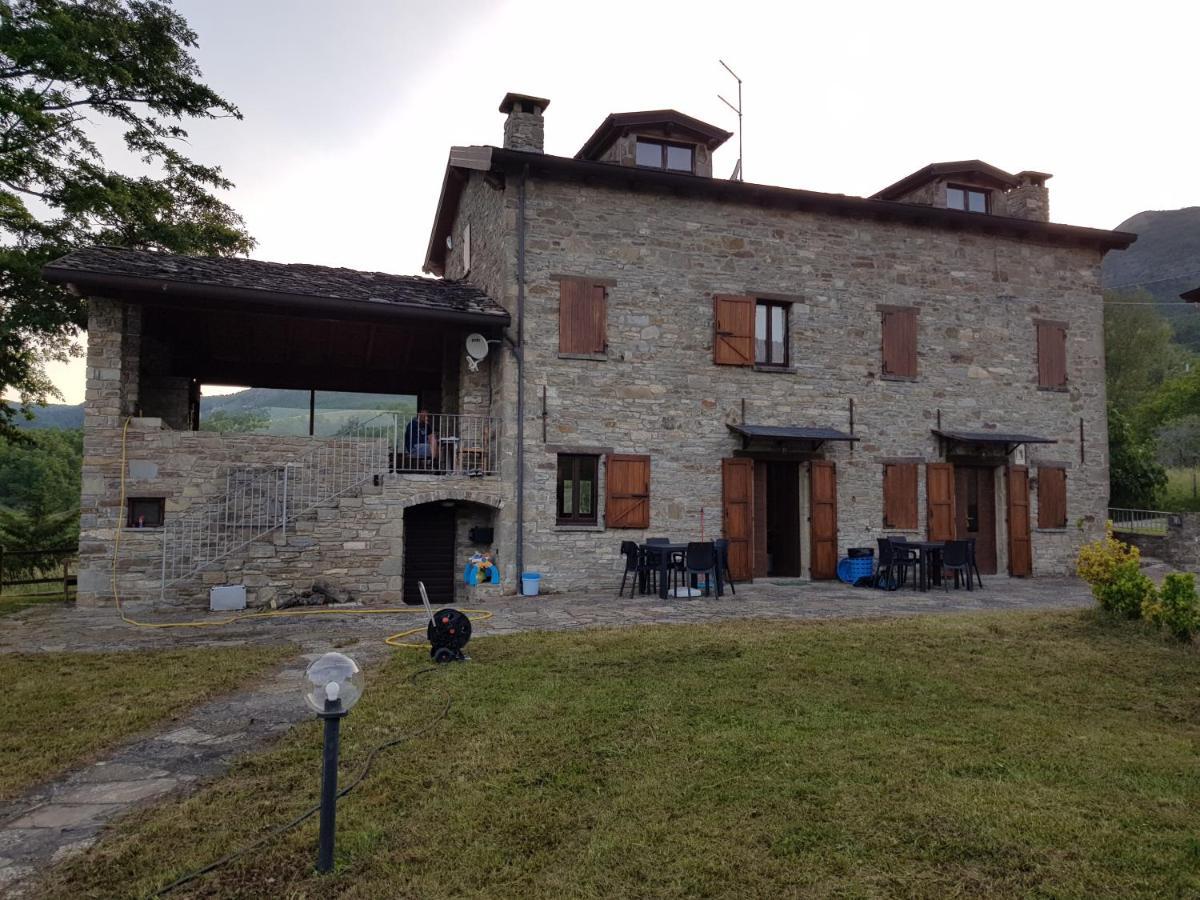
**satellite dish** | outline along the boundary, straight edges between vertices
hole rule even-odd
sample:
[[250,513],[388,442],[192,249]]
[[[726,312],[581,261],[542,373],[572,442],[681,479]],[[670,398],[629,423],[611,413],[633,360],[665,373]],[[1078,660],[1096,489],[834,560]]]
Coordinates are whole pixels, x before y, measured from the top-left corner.
[[489,350],[488,341],[481,333],[470,333],[466,339],[466,349],[468,366],[470,371],[477,371],[479,362],[487,357]]

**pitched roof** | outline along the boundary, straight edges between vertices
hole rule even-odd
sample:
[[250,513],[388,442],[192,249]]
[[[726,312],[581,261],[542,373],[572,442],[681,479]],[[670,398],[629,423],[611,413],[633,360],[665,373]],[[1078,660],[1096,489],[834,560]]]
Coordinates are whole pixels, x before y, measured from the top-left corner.
[[896,200],[918,187],[934,179],[958,176],[967,180],[980,181],[1003,189],[1015,187],[1020,183],[1017,177],[980,160],[970,160],[935,163],[930,164],[872,195],[871,199]]
[[478,288],[463,282],[305,264],[287,264],[232,257],[187,256],[161,252],[97,246],[76,250],[44,266],[43,275],[49,282],[74,284],[82,293],[162,301],[213,301],[226,304],[274,307],[286,312],[374,318],[415,317],[499,325],[509,323],[509,313]]
[[699,140],[711,150],[715,149],[732,137],[732,133],[672,109],[609,114],[576,154],[575,159],[595,159],[604,153],[613,142],[630,128],[653,126],[662,128]]
[[677,196],[697,196],[709,200],[780,209],[812,211],[844,216],[913,223],[961,231],[1022,237],[1052,243],[1071,243],[1095,246],[1102,250],[1123,249],[1138,239],[1136,234],[969,212],[924,205],[701,177],[688,174],[486,146],[451,148],[423,270],[440,275],[444,268],[446,242],[470,171],[504,173],[556,180],[603,184],[619,189]]

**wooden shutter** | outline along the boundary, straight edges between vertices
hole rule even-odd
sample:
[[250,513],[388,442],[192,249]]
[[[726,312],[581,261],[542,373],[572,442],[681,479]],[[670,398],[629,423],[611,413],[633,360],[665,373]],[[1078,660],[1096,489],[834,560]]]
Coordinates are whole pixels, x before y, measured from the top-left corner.
[[731,575],[735,581],[751,580],[752,574],[754,461],[737,457],[722,459],[722,531],[724,538],[729,541],[728,562]]
[[1037,323],[1037,346],[1039,387],[1048,388],[1062,388],[1067,386],[1066,350],[1066,328],[1059,323]]
[[752,562],[754,577],[767,577],[769,573],[769,560],[767,536],[768,480],[768,463],[763,460],[755,460],[754,469],[754,488]]
[[831,461],[813,460],[810,465],[811,561],[811,576],[814,580],[835,578],[837,573],[838,552],[837,491],[835,464]]
[[608,528],[648,528],[650,520],[650,456],[610,454],[606,458],[606,496],[605,523]]
[[1029,506],[1028,472],[1025,466],[1008,466],[1007,471],[1007,503],[1009,570],[1011,576],[1026,576],[1031,574],[1032,566]]
[[945,463],[929,463],[926,467],[927,513],[927,529],[928,539],[932,541],[947,541],[955,539],[955,476],[953,464]]
[[882,374],[895,377],[916,377],[918,373],[917,352],[917,309],[890,309],[883,312],[882,325]]
[[918,500],[917,467],[915,463],[884,464],[883,481],[884,511],[883,519],[885,528],[914,530],[918,527]]
[[1067,520],[1066,493],[1066,469],[1054,467],[1038,467],[1038,528],[1066,528]]
[[606,350],[606,329],[607,315],[606,290],[604,286],[582,278],[560,278],[559,323],[559,352],[573,354],[603,354]]
[[714,363],[720,365],[753,366],[755,359],[754,341],[756,301],[752,296],[716,295],[714,299],[714,324],[713,353]]

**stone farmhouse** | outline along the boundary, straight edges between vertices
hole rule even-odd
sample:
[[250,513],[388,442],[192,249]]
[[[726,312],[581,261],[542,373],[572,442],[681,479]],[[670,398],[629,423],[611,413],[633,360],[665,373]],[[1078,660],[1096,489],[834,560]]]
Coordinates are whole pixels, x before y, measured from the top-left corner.
[[[844,551],[888,534],[976,538],[983,573],[1064,575],[1081,543],[1101,533],[1106,516],[1108,474],[1100,264],[1106,250],[1128,247],[1135,235],[1050,223],[1046,172],[1008,173],[978,160],[932,164],[867,199],[713,178],[713,153],[731,134],[671,109],[609,115],[572,158],[544,153],[545,98],[508,94],[502,145],[451,148],[421,278],[238,259],[190,258],[101,247],[74,252],[46,267],[46,277],[90,298],[79,602],[123,599],[202,606],[212,585],[244,584],[252,603],[268,603],[324,579],[371,600],[414,602],[417,578],[441,601],[463,595],[462,565],[474,549],[495,552],[503,591],[516,588],[519,571],[540,571],[546,590],[616,589],[621,540],[729,537],[734,577],[831,578]],[[335,435],[230,434],[198,430],[200,386],[206,384],[414,395],[432,415],[416,425],[393,411],[367,417]]]

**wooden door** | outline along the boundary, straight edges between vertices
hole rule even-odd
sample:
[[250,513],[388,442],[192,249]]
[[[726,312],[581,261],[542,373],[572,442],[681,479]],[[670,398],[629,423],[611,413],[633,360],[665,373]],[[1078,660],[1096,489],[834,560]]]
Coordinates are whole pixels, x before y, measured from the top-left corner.
[[1008,530],[1009,574],[1015,576],[1029,576],[1032,571],[1032,563],[1028,471],[1025,466],[1009,466],[1007,470],[1007,518]]
[[835,464],[831,461],[814,460],[810,464],[810,496],[811,548],[810,573],[814,580],[835,578],[838,560],[837,491]]
[[754,464],[754,487],[752,550],[753,577],[757,578],[769,576],[768,525],[768,472],[769,462],[757,459]]
[[404,511],[404,566],[403,599],[406,604],[415,605],[422,603],[417,582],[424,582],[430,601],[435,607],[453,605],[456,563],[455,556],[455,509],[435,502],[411,507]]
[[927,518],[927,536],[930,541],[947,541],[955,539],[955,486],[954,467],[947,463],[929,463],[926,468]]
[[728,559],[730,574],[735,581],[749,581],[752,577],[752,559],[754,503],[754,464],[751,459],[727,458],[722,460],[722,529],[724,538],[730,542]]
[[959,539],[975,538],[976,544],[976,558],[981,574],[996,574],[998,566],[997,560],[995,482],[995,472],[992,467],[958,466],[955,470],[955,512],[956,534]]

